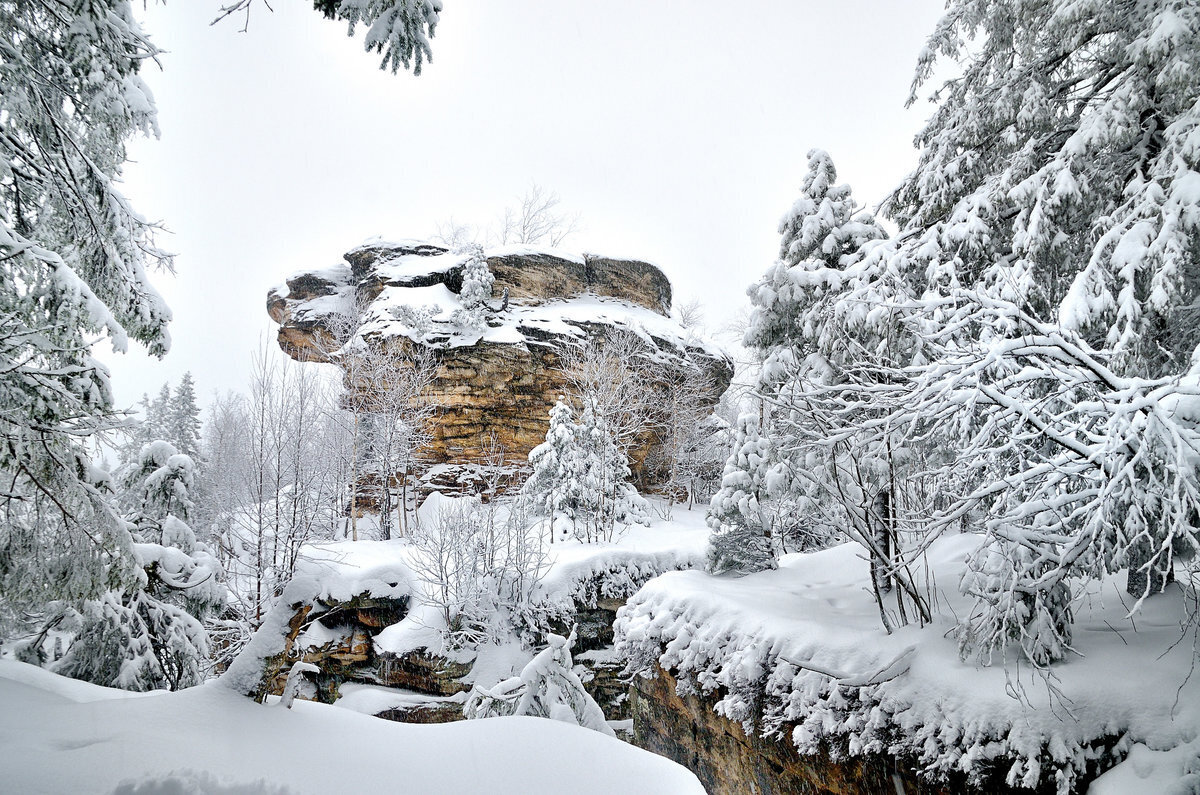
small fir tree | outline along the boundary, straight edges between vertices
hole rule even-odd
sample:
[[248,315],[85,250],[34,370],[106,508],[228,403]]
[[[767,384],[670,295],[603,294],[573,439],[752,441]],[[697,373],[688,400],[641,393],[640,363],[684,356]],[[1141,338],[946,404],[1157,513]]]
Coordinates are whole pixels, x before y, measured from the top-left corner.
[[454,312],[452,319],[456,324],[467,328],[482,329],[486,326],[485,314],[489,307],[487,303],[493,294],[494,277],[489,268],[482,247],[477,245],[470,245],[466,250],[468,257],[463,267],[462,285],[459,295],[462,308]]
[[552,543],[556,534],[573,523],[579,498],[578,473],[580,469],[576,441],[578,426],[574,423],[572,411],[561,395],[550,413],[550,421],[545,441],[530,451],[528,458],[532,471],[523,488],[523,493],[531,500],[533,511],[549,517]]
[[177,448],[180,453],[188,456],[198,463],[200,459],[200,443],[202,423],[200,417],[200,410],[196,399],[194,382],[190,372],[185,372],[174,392],[167,416],[167,434],[159,438],[166,438]]

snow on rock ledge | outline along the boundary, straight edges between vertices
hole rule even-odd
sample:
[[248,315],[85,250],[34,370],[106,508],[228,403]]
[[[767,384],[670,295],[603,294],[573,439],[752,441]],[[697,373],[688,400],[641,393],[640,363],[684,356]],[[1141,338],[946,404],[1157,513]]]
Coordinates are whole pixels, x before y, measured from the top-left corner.
[[[733,377],[731,362],[720,349],[690,333],[670,318],[671,284],[656,266],[640,261],[525,247],[508,247],[487,252],[487,262],[496,282],[483,329],[465,328],[454,323],[466,257],[431,243],[371,241],[345,254],[346,264],[296,274],[268,294],[267,311],[280,326],[277,340],[284,351],[297,360],[327,361],[330,320],[357,301],[368,304],[357,333],[369,343],[409,352],[418,346],[436,351],[438,367],[432,395],[439,408],[428,465],[451,464],[459,468],[483,465],[493,437],[511,462],[523,462],[529,451],[544,440],[550,408],[567,387],[559,353],[565,343],[626,330],[635,333],[661,367],[700,369],[711,384],[709,399],[714,405]],[[655,440],[649,434],[631,456],[635,479],[644,487],[655,480],[642,466]],[[401,307],[430,311],[429,325],[417,329],[402,319]],[[441,487],[451,486],[459,473],[442,471]]]
[[[412,547],[404,540],[323,543],[306,548],[298,571],[247,647],[234,661],[220,682],[240,693],[261,699],[280,694],[292,663],[302,661],[318,666],[314,688],[303,697],[335,704],[350,696],[345,706],[403,722],[439,723],[461,719],[464,696],[474,682],[487,687],[518,672],[529,656],[528,649],[490,647],[482,653],[472,649],[449,652],[444,647],[438,610],[426,602],[421,582],[410,566]],[[612,644],[612,621],[620,605],[645,582],[665,572],[703,565],[707,533],[698,511],[692,523],[658,527],[633,526],[616,542],[602,544],[558,543],[552,547],[549,565],[533,596],[542,619],[538,626],[514,627],[535,637],[549,631],[567,633],[578,624],[577,653],[605,649]],[[610,667],[614,682],[621,666],[603,655],[579,660],[594,670]],[[609,687],[610,681],[597,681],[595,688]]]
[[[869,572],[855,544],[812,553],[785,556],[779,569],[737,579],[691,571],[664,574],[645,585],[617,615],[617,654],[630,660],[630,670],[649,677],[661,669],[678,678],[678,694],[703,697],[718,714],[744,725],[746,732],[793,742],[801,754],[851,759],[873,755],[905,760],[941,781],[966,775],[987,793],[1021,786],[1037,792],[1077,792],[1100,772],[1116,765],[1136,742],[1162,752],[1193,741],[1200,732],[1200,682],[1191,674],[1191,636],[1179,645],[1181,619],[1187,615],[1184,592],[1176,586],[1146,604],[1135,628],[1125,615],[1117,582],[1098,583],[1077,621],[1076,647],[1082,655],[1056,668],[1052,697],[1045,680],[1025,668],[983,667],[960,661],[948,616],[925,628],[904,627],[889,636],[882,630],[873,596],[864,588]],[[930,561],[943,616],[967,615],[972,605],[954,589],[977,536],[961,535],[942,539],[931,548]],[[789,663],[808,661],[824,669],[850,673],[874,671],[912,647],[908,671],[890,681],[862,687],[836,686],[830,677]]]

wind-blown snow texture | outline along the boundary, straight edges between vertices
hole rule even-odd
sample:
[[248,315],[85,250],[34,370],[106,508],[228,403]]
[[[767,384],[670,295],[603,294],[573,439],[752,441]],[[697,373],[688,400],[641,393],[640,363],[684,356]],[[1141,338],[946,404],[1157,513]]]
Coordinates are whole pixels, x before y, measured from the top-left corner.
[[487,793],[545,793],[569,790],[578,793],[704,793],[692,774],[674,763],[587,729],[538,718],[500,718],[435,726],[413,726],[386,721],[316,703],[297,701],[290,710],[256,703],[213,683],[174,693],[132,694],[71,681],[23,663],[0,660],[0,791],[30,795],[41,793],[179,793],[292,795],[336,792]]
[[[814,553],[785,555],[779,569],[736,578],[691,571],[668,573],[649,582],[617,615],[617,653],[629,656],[631,669],[647,672],[656,664],[679,673],[682,688],[718,694],[717,712],[749,726],[755,714],[753,698],[765,692],[761,730],[772,735],[795,723],[791,738],[802,753],[817,752],[820,740],[831,740],[851,755],[876,752],[913,756],[931,772],[960,770],[979,775],[996,763],[1012,784],[1029,786],[1050,779],[1064,792],[1075,786],[1089,759],[1112,745],[1122,754],[1137,742],[1161,751],[1192,743],[1156,765],[1148,748],[1135,751],[1130,760],[1148,776],[1197,770],[1195,738],[1200,727],[1200,683],[1188,678],[1192,663],[1192,636],[1160,657],[1159,652],[1181,637],[1180,617],[1186,614],[1182,591],[1175,586],[1144,605],[1132,627],[1118,582],[1111,579],[1094,585],[1077,618],[1077,656],[1057,669],[1060,678],[1049,683],[1060,692],[1051,698],[1045,679],[1026,668],[983,667],[960,661],[956,642],[945,634],[953,625],[950,615],[971,609],[956,587],[968,554],[981,542],[978,536],[961,535],[941,539],[930,548],[930,564],[942,609],[934,627],[903,627],[890,636],[882,630],[873,596],[863,587],[869,572],[860,548],[852,543]],[[878,685],[836,688],[830,676],[797,667],[797,662],[852,675],[878,671],[913,646],[908,672]],[[1111,775],[1141,775],[1125,769]]]

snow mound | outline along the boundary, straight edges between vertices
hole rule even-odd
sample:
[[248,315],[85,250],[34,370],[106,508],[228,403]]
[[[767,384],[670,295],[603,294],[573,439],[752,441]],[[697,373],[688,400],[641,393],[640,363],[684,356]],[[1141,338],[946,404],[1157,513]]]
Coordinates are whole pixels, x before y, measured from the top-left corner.
[[93,792],[127,795],[301,795],[309,793],[402,791],[417,793],[548,793],[564,791],[601,795],[616,793],[704,793],[693,774],[672,762],[600,734],[560,722],[529,718],[500,718],[433,726],[399,724],[316,703],[297,701],[292,709],[258,704],[214,683],[183,691],[132,698],[117,690],[105,697],[73,701],[61,693],[75,691],[73,685],[51,684],[38,674],[32,679],[27,664],[0,660],[0,770],[0,791],[36,795],[40,793]]

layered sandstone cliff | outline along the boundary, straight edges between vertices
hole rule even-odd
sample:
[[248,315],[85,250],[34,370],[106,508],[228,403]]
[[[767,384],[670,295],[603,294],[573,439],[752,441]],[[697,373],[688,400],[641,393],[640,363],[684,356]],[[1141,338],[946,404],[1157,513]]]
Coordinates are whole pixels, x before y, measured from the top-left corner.
[[[296,274],[268,294],[267,310],[279,326],[280,348],[298,360],[328,361],[338,320],[359,306],[356,334],[366,343],[408,353],[420,347],[434,352],[437,370],[430,396],[438,411],[432,423],[433,444],[423,453],[427,473],[451,482],[485,463],[498,446],[509,462],[523,462],[532,448],[544,440],[550,408],[569,388],[562,355],[565,345],[622,331],[635,334],[662,375],[685,368],[705,374],[707,400],[714,405],[732,377],[731,363],[718,349],[690,334],[670,317],[671,285],[660,269],[646,262],[521,247],[487,252],[487,264],[496,281],[483,328],[466,328],[454,322],[467,256],[430,243],[412,242],[370,242],[345,254],[345,264]],[[652,485],[654,477],[643,465],[657,440],[648,432],[631,454],[631,467],[640,486]]]

